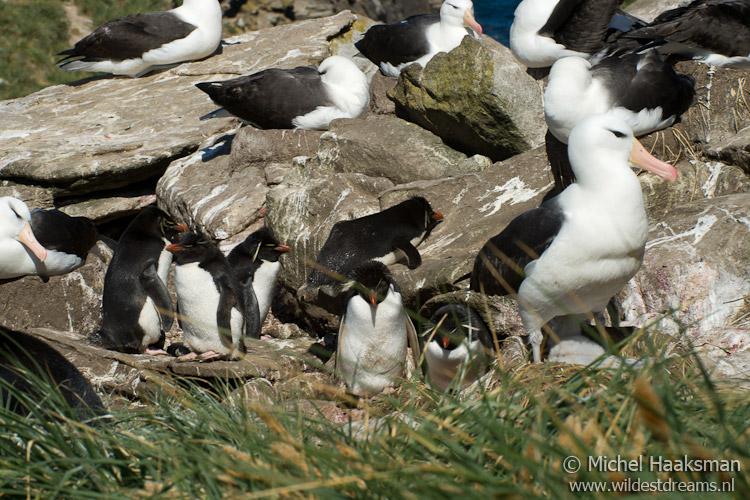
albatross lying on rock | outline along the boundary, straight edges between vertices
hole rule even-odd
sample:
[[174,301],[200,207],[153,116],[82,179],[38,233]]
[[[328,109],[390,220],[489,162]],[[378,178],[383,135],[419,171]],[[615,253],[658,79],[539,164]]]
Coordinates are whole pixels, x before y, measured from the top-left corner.
[[46,282],[50,276],[65,274],[81,266],[89,250],[96,242],[98,235],[95,224],[85,217],[71,217],[57,210],[35,210],[31,212],[25,203],[14,197],[0,197],[0,279],[6,279],[29,275],[38,275]]
[[[204,82],[195,85],[227,112],[263,129],[309,129],[326,130],[333,119],[358,117],[365,111],[369,103],[369,83],[366,76],[353,61],[341,56],[331,56],[323,61],[319,67],[302,66],[291,69],[267,69],[254,74],[220,82]],[[225,115],[221,109],[203,118]]]
[[222,28],[222,12],[218,0],[185,0],[181,6],[171,10],[132,15],[107,21],[90,34],[76,43],[73,48],[58,53],[66,57],[59,62],[62,69],[69,71],[82,71],[103,72],[134,77],[142,76],[152,70],[206,57],[215,52],[221,42]]
[[386,76],[398,77],[402,68],[415,62],[423,66],[439,52],[449,52],[458,46],[466,35],[472,34],[477,37],[482,34],[482,28],[473,17],[473,4],[471,0],[447,0],[442,3],[439,16],[428,14],[412,16],[398,23],[372,26],[365,34],[363,38],[355,44],[360,53],[377,65]]
[[608,302],[640,268],[648,235],[648,225],[639,182],[629,162],[671,181],[676,180],[677,172],[673,167],[651,156],[635,138],[627,123],[613,115],[601,114],[588,117],[576,126],[570,135],[568,153],[577,181],[565,189],[562,193],[514,219],[502,232],[488,241],[476,257],[470,283],[472,290],[494,295],[516,294],[522,320],[532,348],[534,362],[539,362],[543,326],[555,317],[596,313],[604,310]]

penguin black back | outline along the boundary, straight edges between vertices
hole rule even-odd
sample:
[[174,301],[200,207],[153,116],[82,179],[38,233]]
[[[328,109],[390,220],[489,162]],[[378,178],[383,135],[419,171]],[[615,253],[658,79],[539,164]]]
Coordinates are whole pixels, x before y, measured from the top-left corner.
[[[90,383],[72,363],[56,350],[40,339],[24,333],[0,327],[0,378],[4,380],[0,385],[0,404],[20,414],[32,411],[27,406],[26,396],[34,400],[34,407],[40,402],[48,400],[48,390],[39,385],[49,382],[50,386],[59,391],[68,406],[74,413],[70,416],[80,420],[86,420],[105,415],[107,411]],[[25,396],[17,397],[18,392]]]
[[[155,344],[159,348],[163,345],[164,333],[172,327],[173,304],[165,287],[172,255],[165,251],[166,244],[187,228],[182,225],[176,224],[169,216],[154,205],[144,208],[123,232],[106,273],[102,301],[102,321],[100,329],[90,340],[94,343],[109,349],[133,353],[142,352],[147,345]],[[146,326],[142,316],[145,308],[156,306],[151,316],[156,325]],[[146,336],[159,338],[145,339]]]
[[[317,258],[317,263],[320,267],[346,276],[357,265],[370,260],[380,260],[387,265],[393,263],[403,254],[409,268],[413,269],[421,265],[421,257],[415,246],[423,241],[443,218],[441,213],[433,211],[428,201],[421,197],[413,197],[394,206],[377,213],[356,219],[336,223],[330,233]],[[307,278],[308,285],[317,286],[334,283],[335,280],[319,269],[315,268]]]

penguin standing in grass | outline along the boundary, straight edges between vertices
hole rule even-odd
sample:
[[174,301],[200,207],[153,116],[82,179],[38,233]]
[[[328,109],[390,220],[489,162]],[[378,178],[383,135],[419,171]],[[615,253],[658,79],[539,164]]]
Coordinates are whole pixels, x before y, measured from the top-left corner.
[[340,323],[336,361],[336,371],[344,380],[349,391],[355,395],[362,396],[381,392],[385,388],[394,386],[405,373],[408,343],[412,344],[412,354],[418,360],[418,344],[413,324],[404,309],[401,296],[385,265],[375,260],[359,265],[351,274],[351,280],[344,284],[343,288],[348,291],[345,312]]
[[424,357],[427,364],[428,383],[437,390],[444,391],[451,387],[460,391],[469,386],[486,373],[491,360],[491,353],[494,349],[491,334],[478,314],[467,306],[458,304],[448,304],[438,309],[424,326],[422,336],[425,342]]
[[245,320],[248,324],[246,329],[250,338],[259,338],[262,326],[269,311],[276,288],[276,281],[281,265],[278,259],[284,254],[291,251],[290,247],[279,243],[268,229],[262,228],[248,236],[246,240],[238,245],[228,254],[227,259],[236,280],[242,286],[245,305]]
[[244,293],[241,286],[235,279],[226,258],[215,244],[202,236],[191,232],[185,234],[178,243],[167,246],[167,250],[174,255],[175,269],[175,289],[177,294],[180,323],[183,330],[185,344],[192,352],[180,356],[177,360],[186,361],[197,359],[203,361],[222,358],[236,359],[246,352],[244,341],[246,334]]
[[164,248],[188,228],[171,220],[169,216],[154,205],[144,208],[123,232],[105,275],[102,303],[102,320],[100,328],[91,338],[91,342],[107,349],[129,353],[163,354],[165,334],[172,327],[174,316],[173,304],[167,289],[167,284],[173,255]]

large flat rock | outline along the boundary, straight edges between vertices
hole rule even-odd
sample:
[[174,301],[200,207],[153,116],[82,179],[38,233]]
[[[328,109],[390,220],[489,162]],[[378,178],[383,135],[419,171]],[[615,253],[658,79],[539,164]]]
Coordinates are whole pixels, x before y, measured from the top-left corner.
[[121,77],[97,77],[67,85],[53,86],[25,97],[0,103],[0,179],[11,179],[22,183],[43,185],[56,195],[78,194],[120,187],[148,178],[160,176],[171,162],[195,151],[206,138],[236,126],[236,119],[226,118],[199,121],[199,117],[218,108],[194,84],[201,81],[229,78],[254,72],[270,67],[291,67],[319,62],[329,55],[329,40],[353,23],[356,17],[347,10],[335,16],[297,23],[233,37],[223,47],[223,54],[137,79]]

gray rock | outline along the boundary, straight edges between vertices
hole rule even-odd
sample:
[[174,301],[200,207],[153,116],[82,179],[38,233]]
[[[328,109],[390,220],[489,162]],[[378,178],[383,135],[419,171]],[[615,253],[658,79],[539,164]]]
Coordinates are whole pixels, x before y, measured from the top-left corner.
[[259,212],[265,203],[269,183],[266,169],[269,165],[282,163],[290,165],[294,157],[311,155],[316,151],[321,131],[261,130],[246,126],[236,131],[210,138],[197,153],[172,163],[157,184],[157,194],[163,207],[178,220],[216,239],[223,240],[242,231],[259,219]]
[[328,38],[336,36],[353,23],[356,17],[348,11],[329,18],[302,22],[238,36],[228,40],[232,45],[223,45],[223,54],[136,79],[104,77],[95,77],[72,84],[51,87],[26,97],[0,103],[0,179],[11,179],[24,183],[45,185],[55,196],[86,193],[121,187],[146,179],[161,176],[170,162],[194,152],[206,138],[231,129],[236,121],[226,118],[200,121],[199,117],[217,108],[194,84],[201,81],[224,79],[257,71],[271,66],[288,67],[319,62],[330,54]]
[[464,155],[446,146],[439,137],[416,125],[395,117],[374,115],[365,119],[347,120],[336,120],[332,122],[330,130],[321,136],[320,147],[314,162],[338,172],[354,172],[373,177],[386,177],[397,185],[418,180],[433,180],[478,171],[490,165],[490,160],[477,158],[470,160]]
[[4,197],[8,196],[17,198],[24,202],[32,210],[36,208],[47,209],[54,208],[54,202],[53,198],[47,190],[40,187],[20,185],[0,185],[0,197]]
[[388,95],[395,102],[397,115],[414,122],[442,137],[447,144],[470,155],[478,153],[499,161],[542,144],[546,130],[542,105],[543,90],[541,84],[532,78],[515,59],[509,49],[488,37],[479,41],[466,36],[461,45],[449,53],[439,53],[424,67],[414,64],[404,69],[395,88]]
[[750,194],[744,193],[693,202],[674,210],[662,221],[652,227],[642,268],[619,296],[621,300],[621,312],[625,320],[640,326],[654,324],[653,329],[676,336],[691,343],[708,357],[716,360],[719,373],[726,376],[748,376],[750,364],[750,269],[747,264],[750,260]]
[[24,331],[30,328],[46,328],[88,335],[94,332],[98,328],[101,306],[101,298],[106,270],[112,255],[112,249],[100,239],[89,253],[83,266],[65,275],[50,277],[49,282],[45,284],[39,277],[29,276],[13,280],[0,281],[0,294],[4,299],[0,304],[0,319],[5,327]]

